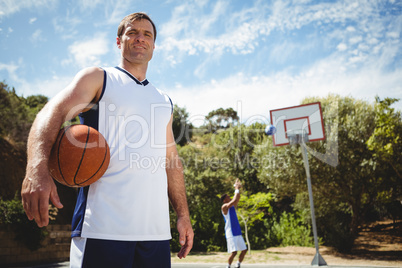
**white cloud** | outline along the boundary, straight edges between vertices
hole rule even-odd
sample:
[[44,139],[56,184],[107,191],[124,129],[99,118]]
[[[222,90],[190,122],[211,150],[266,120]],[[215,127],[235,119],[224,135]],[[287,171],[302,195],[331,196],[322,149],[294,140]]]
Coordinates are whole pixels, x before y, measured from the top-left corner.
[[[228,49],[235,54],[247,54],[254,50],[255,46],[254,40],[256,39],[259,29],[252,24],[248,23],[250,13],[246,10],[242,11],[242,17],[236,14],[232,14],[230,19],[227,16],[227,10],[230,6],[229,1],[218,1],[212,4],[212,10],[205,10],[205,2],[190,3],[186,2],[174,9],[171,20],[160,26],[160,35],[163,40],[159,46],[161,50],[164,50],[168,52],[173,51],[183,52],[189,55],[197,54],[200,52],[221,54],[223,50]],[[218,27],[223,20],[227,22],[225,31],[221,32],[216,31],[222,27]],[[233,22],[233,18],[239,19]]]
[[340,43],[337,47],[338,50],[341,51],[345,51],[347,49],[347,45],[343,43]]
[[[324,35],[327,35],[338,42],[356,44],[368,41],[362,34],[371,33],[371,41],[375,40],[378,35],[382,35],[383,27],[377,20],[377,4],[373,1],[368,1],[363,5],[356,2],[345,2],[341,1],[328,3],[321,3],[313,4],[309,1],[300,2],[288,1],[276,1],[269,5],[259,1],[254,2],[254,6],[244,9],[236,13],[230,10],[230,2],[221,0],[213,4],[209,10],[204,6],[197,3],[186,2],[175,8],[170,21],[160,26],[160,34],[163,40],[158,47],[167,54],[176,56],[175,60],[180,62],[182,58],[188,55],[213,54],[218,58],[224,54],[250,54],[260,47],[260,39],[270,35],[274,30],[289,33],[307,26],[321,27]],[[327,26],[339,23],[346,24],[352,22],[357,24],[346,26],[345,31],[338,31]],[[337,49],[343,51],[349,47],[342,45]],[[288,47],[293,46],[288,41]],[[331,32],[336,31],[337,35]],[[375,21],[370,21],[371,17]],[[368,47],[363,46],[366,50]]]
[[52,23],[54,28],[57,33],[61,35],[61,39],[66,40],[75,38],[78,32],[77,30],[77,26],[82,23],[82,18],[72,15],[68,10],[66,14],[64,17],[57,17],[52,20]]
[[108,41],[105,33],[97,33],[92,39],[81,41],[74,42],[68,49],[71,56],[70,60],[74,60],[77,65],[82,68],[96,65],[100,65],[101,63],[100,57],[108,53],[109,51],[108,45]]
[[38,8],[46,8],[48,9],[54,7],[54,5],[58,2],[55,0],[21,0],[17,1],[13,0],[3,0],[1,1],[0,2],[0,18],[4,17],[9,16],[22,10],[23,9],[30,9],[30,10]]
[[363,39],[361,36],[355,36],[349,39],[349,43],[353,45],[354,44],[361,42]]
[[[125,0],[108,0],[105,6],[105,16],[107,19],[106,23],[109,25],[114,25],[119,24],[123,17],[133,12],[128,11],[131,9],[126,5],[130,4]],[[117,31],[117,26],[116,28],[116,33]]]
[[47,38],[43,37],[42,30],[38,29],[31,35],[30,41],[31,40],[35,45],[35,43],[42,42],[46,41],[46,39]]
[[0,71],[5,70],[8,74],[8,75],[11,79],[16,80],[18,79],[16,72],[19,67],[19,66],[13,63],[6,64],[4,63],[0,63]]
[[17,63],[12,62],[7,64],[5,63],[0,63],[0,72],[4,70],[8,73],[9,80],[6,81],[11,87],[11,85],[16,88],[17,94],[25,96],[36,95],[40,94],[48,97],[52,97],[54,96],[65,87],[72,81],[73,77],[57,77],[55,76],[49,79],[42,79],[36,78],[27,80],[19,74],[21,68],[24,64],[23,60],[24,59],[20,58]]
[[[402,68],[387,73],[379,71],[375,64],[358,69],[354,69],[348,66],[347,58],[334,56],[319,61],[309,68],[295,75],[285,71],[269,75],[262,75],[250,77],[242,73],[233,74],[219,81],[211,81],[210,83],[188,88],[177,87],[168,91],[174,102],[182,107],[186,107],[192,118],[196,119],[219,107],[226,108],[231,107],[236,109],[240,106],[243,120],[255,117],[269,120],[269,110],[297,105],[306,97],[324,97],[331,93],[343,96],[351,96],[357,99],[362,99],[372,103],[377,95],[382,98],[387,97],[400,98],[402,101]],[[401,101],[397,105],[401,110],[402,106]],[[388,95],[385,95],[383,89],[387,89]],[[202,121],[192,123],[200,125]]]
[[391,32],[386,33],[387,37],[395,39],[398,39],[400,36],[400,32],[393,31]]
[[30,24],[33,24],[37,19],[35,16],[33,19],[32,17],[29,21]]
[[79,0],[78,2],[78,6],[84,11],[88,9],[93,10],[97,5],[102,3],[104,1],[100,0]]
[[[77,6],[78,6],[82,13],[93,12],[93,11],[98,12],[102,11],[102,14],[106,19],[102,21],[97,21],[96,24],[103,25],[105,24],[114,25],[118,24],[124,16],[128,15],[127,11],[131,9],[130,5],[134,5],[128,0],[78,0]],[[98,9],[100,7],[103,9]]]
[[28,81],[22,80],[18,81],[18,91],[23,93],[24,96],[37,95],[42,95],[46,96],[50,98],[54,97],[54,96],[68,85],[73,79],[73,77],[66,76],[64,77],[59,77],[55,76],[48,79],[36,79]]

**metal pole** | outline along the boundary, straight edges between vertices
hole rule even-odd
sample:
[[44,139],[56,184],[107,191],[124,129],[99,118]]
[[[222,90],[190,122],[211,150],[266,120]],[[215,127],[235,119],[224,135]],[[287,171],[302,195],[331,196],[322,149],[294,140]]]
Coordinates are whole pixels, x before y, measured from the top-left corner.
[[306,146],[304,142],[304,141],[300,143],[301,146],[305,169],[306,170],[308,189],[309,197],[311,212],[314,240],[316,251],[316,253],[311,265],[318,266],[326,266],[327,264],[320,254],[319,252],[319,248],[317,232],[315,216],[314,205],[312,191],[311,180],[309,166],[307,151],[305,147]]

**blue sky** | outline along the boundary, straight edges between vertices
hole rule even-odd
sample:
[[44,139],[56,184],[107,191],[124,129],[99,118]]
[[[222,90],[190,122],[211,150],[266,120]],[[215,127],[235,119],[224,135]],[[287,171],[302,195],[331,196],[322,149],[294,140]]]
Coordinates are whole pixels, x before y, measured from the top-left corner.
[[66,86],[80,69],[90,66],[118,66],[120,55],[115,43],[117,27],[121,19],[132,12],[143,11],[149,14],[156,24],[158,32],[154,56],[149,66],[147,77],[154,85],[169,94],[175,104],[186,108],[190,115],[190,121],[199,126],[208,112],[221,107],[236,109],[243,122],[249,123],[255,120],[269,122],[269,110],[298,105],[304,97],[323,96],[333,93],[374,102],[375,96],[399,98],[396,108],[402,111],[402,0],[320,1],[298,0],[291,1],[249,0],[201,0],[197,1],[173,0],[160,1],[152,0],[77,0],[68,1],[56,0],[0,0],[0,79],[16,89],[17,93],[25,96],[40,94],[52,97]]

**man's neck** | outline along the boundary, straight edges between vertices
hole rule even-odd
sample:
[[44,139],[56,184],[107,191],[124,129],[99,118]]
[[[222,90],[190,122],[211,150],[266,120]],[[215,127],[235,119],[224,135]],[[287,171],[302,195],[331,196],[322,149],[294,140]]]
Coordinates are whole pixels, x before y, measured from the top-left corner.
[[144,64],[140,65],[136,65],[129,62],[123,59],[120,65],[118,66],[124,69],[130,73],[136,78],[140,81],[142,81],[146,79],[146,74],[148,65],[146,64],[145,66]]

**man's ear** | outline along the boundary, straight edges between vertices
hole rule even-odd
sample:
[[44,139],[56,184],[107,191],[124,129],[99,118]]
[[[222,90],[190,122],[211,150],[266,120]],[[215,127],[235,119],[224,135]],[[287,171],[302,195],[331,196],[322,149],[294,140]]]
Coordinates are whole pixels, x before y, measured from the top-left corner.
[[121,42],[119,37],[116,37],[116,43],[118,48],[121,49]]

